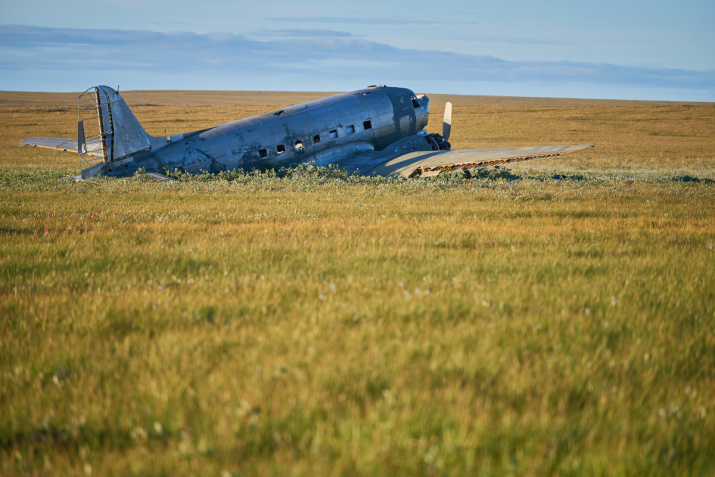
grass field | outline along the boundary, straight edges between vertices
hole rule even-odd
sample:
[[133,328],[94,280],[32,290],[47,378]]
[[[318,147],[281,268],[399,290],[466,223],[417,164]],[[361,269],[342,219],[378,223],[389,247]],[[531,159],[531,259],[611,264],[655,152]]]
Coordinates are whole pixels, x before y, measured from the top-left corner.
[[[330,169],[188,177],[176,183],[153,183],[142,177],[74,182],[61,179],[80,170],[76,156],[18,145],[27,136],[73,137],[76,125],[75,95],[0,94],[0,475],[712,475],[715,463],[715,105],[484,97],[433,97],[431,129],[441,125],[442,101],[455,102],[452,142],[455,148],[594,143],[595,150],[485,171],[469,181],[459,176],[401,181],[352,176]],[[151,135],[194,130],[322,96],[318,93],[127,92],[122,94]]]

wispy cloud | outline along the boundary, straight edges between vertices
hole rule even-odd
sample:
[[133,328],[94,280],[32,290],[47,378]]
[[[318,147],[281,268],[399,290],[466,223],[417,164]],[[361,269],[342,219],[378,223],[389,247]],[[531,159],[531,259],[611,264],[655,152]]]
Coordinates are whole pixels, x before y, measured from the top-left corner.
[[331,30],[313,29],[288,29],[284,30],[262,30],[257,33],[260,35],[265,35],[283,37],[317,38],[342,37],[355,37],[351,33]]
[[[12,81],[43,71],[51,72],[54,81],[61,81],[64,74],[103,71],[132,73],[136,78],[144,78],[153,74],[174,75],[179,82],[182,76],[203,75],[209,86],[224,84],[217,81],[225,79],[229,89],[241,88],[234,78],[246,76],[269,78],[282,89],[311,89],[296,84],[311,85],[316,78],[337,83],[334,90],[347,81],[375,82],[385,78],[408,86],[417,80],[431,83],[510,82],[542,84],[562,83],[637,88],[669,88],[697,91],[715,100],[715,71],[646,68],[592,63],[533,61],[507,61],[490,56],[398,48],[331,30],[277,30],[259,40],[240,35],[225,33],[198,34],[189,32],[162,33],[143,30],[56,29],[26,26],[0,26],[0,89],[12,89]],[[147,88],[137,83],[132,89]],[[179,88],[183,86],[174,84],[166,87]],[[455,92],[445,88],[442,92]]]
[[452,24],[452,22],[437,21],[419,16],[411,18],[378,17],[338,16],[332,17],[328,16],[306,16],[302,17],[276,17],[271,20],[281,22],[294,23],[298,21],[306,23],[320,23],[335,24],[358,25],[372,25],[370,26],[381,25],[403,26],[412,25],[445,25]]

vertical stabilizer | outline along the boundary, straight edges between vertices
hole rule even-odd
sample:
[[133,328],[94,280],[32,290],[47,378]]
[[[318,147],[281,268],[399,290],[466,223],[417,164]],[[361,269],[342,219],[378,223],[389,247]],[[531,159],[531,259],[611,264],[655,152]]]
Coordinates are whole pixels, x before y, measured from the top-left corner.
[[149,137],[121,96],[114,90],[107,86],[96,86],[85,91],[78,99],[78,151],[82,156],[81,163],[110,163],[128,158],[142,152],[150,150],[150,144]]

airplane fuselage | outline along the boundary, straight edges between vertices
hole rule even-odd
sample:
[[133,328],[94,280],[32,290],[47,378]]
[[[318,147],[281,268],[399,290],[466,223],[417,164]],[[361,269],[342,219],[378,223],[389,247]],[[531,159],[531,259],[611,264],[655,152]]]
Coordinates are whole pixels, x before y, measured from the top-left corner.
[[[228,123],[205,130],[169,137],[149,137],[151,149],[132,156],[131,169],[142,167],[157,171],[178,169],[193,173],[255,168],[267,164],[275,166],[290,166],[310,161],[318,165],[328,165],[350,154],[360,152],[379,151],[401,139],[415,134],[428,125],[429,99],[425,96],[417,97],[410,89],[378,86],[341,94],[249,118]],[[125,167],[110,162],[104,165],[102,175],[118,173],[125,174],[128,162],[124,161]]]

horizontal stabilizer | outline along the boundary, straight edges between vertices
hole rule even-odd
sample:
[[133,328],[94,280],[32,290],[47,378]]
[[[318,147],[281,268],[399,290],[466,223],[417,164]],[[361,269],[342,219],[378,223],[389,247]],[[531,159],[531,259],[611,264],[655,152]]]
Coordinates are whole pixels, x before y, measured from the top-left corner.
[[[42,137],[22,138],[21,144],[24,146],[29,146],[53,149],[78,153],[78,144],[77,139]],[[91,155],[102,155],[100,141],[89,141],[87,145],[88,151],[87,153]]]
[[77,152],[77,140],[75,139],[60,138],[40,137],[22,138],[21,144],[24,146],[29,146],[54,149],[66,151]]

